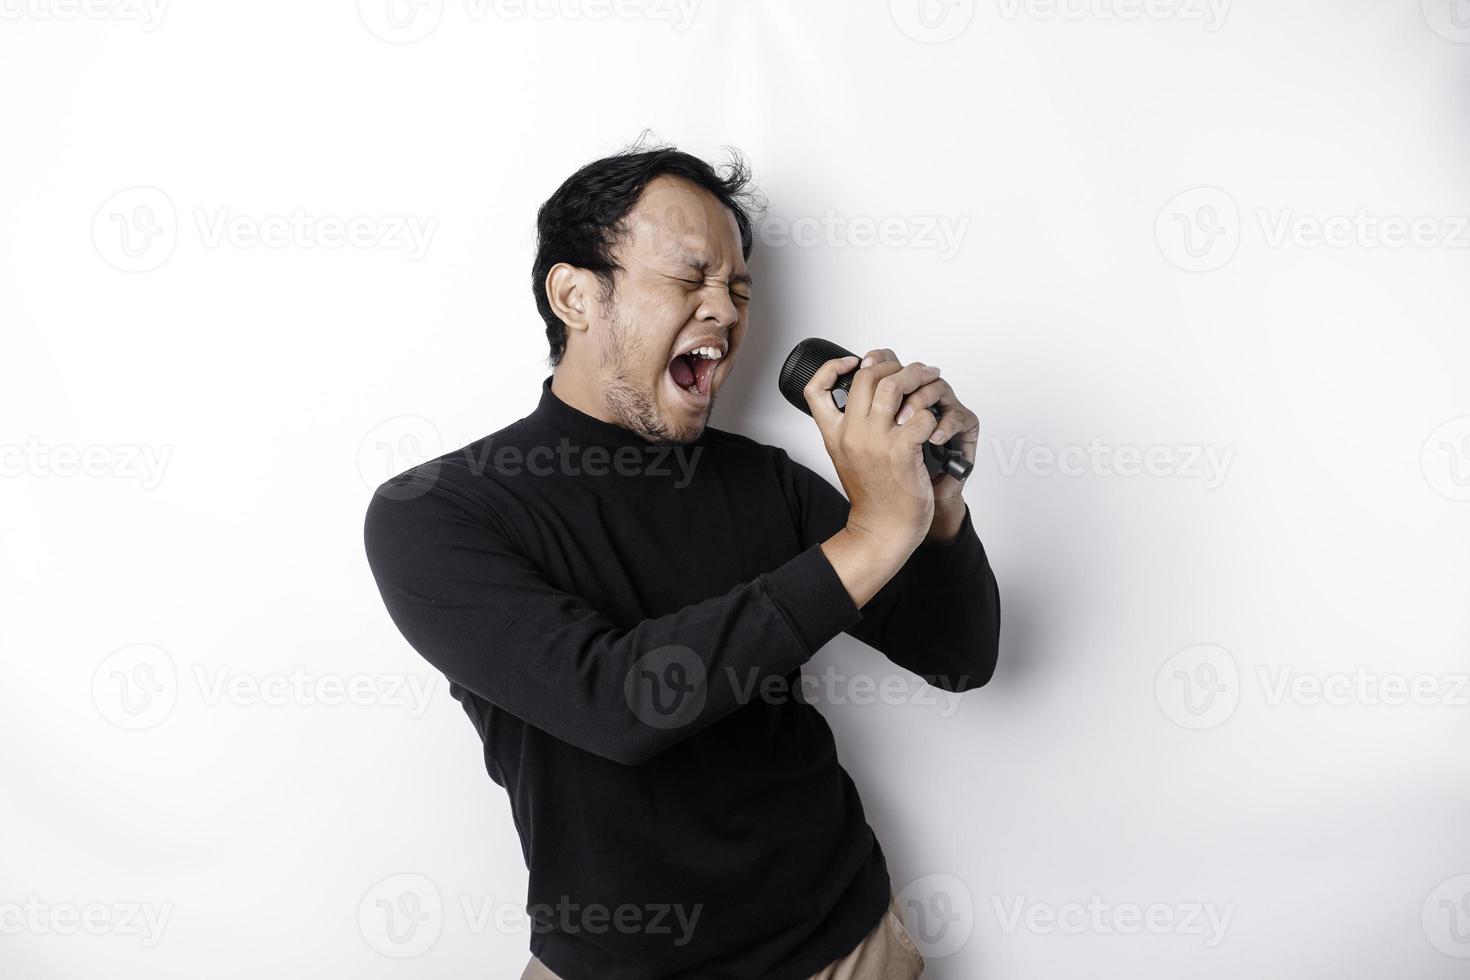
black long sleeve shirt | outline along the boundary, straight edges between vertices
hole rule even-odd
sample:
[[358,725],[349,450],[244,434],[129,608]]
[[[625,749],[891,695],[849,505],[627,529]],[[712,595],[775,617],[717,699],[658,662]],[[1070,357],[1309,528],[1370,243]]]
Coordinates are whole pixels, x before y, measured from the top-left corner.
[[881,920],[891,887],[882,852],[820,712],[801,698],[800,666],[841,631],[857,637],[936,686],[961,691],[985,684],[995,667],[1000,614],[997,586],[968,510],[956,540],[921,544],[894,578],[860,611],[818,544],[844,527],[850,504],[830,483],[773,446],[709,426],[695,443],[664,447],[571,407],[554,394],[546,377],[536,410],[500,431],[389,480],[375,492],[364,522],[367,556],[387,609],[409,643],[445,677],[482,738],[487,772],[508,792],[530,878],[531,951],[566,980],[802,980],[850,950]]

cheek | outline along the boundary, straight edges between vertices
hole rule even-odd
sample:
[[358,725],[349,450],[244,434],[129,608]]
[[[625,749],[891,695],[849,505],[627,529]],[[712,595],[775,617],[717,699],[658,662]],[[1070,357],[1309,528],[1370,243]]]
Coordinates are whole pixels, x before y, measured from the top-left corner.
[[742,342],[746,332],[747,320],[745,313],[742,312],[738,321],[732,328],[729,336],[730,340],[729,353],[733,355],[739,348]]

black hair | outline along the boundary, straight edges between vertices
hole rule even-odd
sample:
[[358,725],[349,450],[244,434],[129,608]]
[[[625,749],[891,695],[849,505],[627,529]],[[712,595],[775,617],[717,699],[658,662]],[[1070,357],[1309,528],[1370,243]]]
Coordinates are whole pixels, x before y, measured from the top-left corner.
[[620,269],[611,252],[627,229],[623,223],[649,181],[664,174],[684,178],[712,193],[733,214],[739,230],[743,257],[748,260],[753,243],[752,221],[762,205],[752,185],[751,171],[737,150],[726,148],[732,159],[718,171],[703,160],[668,145],[644,146],[642,135],[636,142],[619,152],[584,165],[558,187],[537,211],[537,248],[531,277],[537,308],[545,323],[550,365],[555,367],[565,352],[568,331],[549,303],[544,284],[551,267],[562,262],[594,272],[602,285],[599,302],[610,303],[614,289],[614,273]]

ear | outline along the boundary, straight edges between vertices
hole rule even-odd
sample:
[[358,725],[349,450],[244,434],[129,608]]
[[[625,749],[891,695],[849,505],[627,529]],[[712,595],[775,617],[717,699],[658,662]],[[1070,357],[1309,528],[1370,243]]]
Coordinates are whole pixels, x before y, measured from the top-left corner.
[[544,286],[549,304],[569,330],[588,330],[593,316],[593,304],[596,300],[597,279],[591,272],[566,263],[556,263],[548,272]]

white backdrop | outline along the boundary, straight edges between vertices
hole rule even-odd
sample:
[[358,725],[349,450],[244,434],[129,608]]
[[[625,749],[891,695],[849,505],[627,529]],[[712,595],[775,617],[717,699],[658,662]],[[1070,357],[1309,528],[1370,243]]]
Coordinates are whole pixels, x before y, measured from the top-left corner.
[[[1470,954],[1470,610],[1469,139],[1470,11],[1463,1],[871,0],[801,4],[691,0],[448,0],[225,4],[178,0],[0,0],[0,310],[5,354],[0,399],[0,732],[0,973],[7,977],[511,977],[526,961],[525,872],[503,792],[485,776],[471,724],[386,618],[361,551],[368,489],[390,473],[503,426],[535,405],[546,348],[528,288],[534,209],[572,169],[643,130],[713,159],[730,143],[748,154],[772,206],[755,253],[753,326],[714,423],[779,445],[832,478],[813,424],[777,399],[773,376],[789,345],[813,333],[938,364],[984,421],[980,459],[966,495],[1002,586],[1003,658],[993,683],[957,702],[938,699],[862,644],[841,636],[809,665],[836,678],[821,700],[937,978],[1462,977]],[[874,704],[864,683],[899,678]]]

